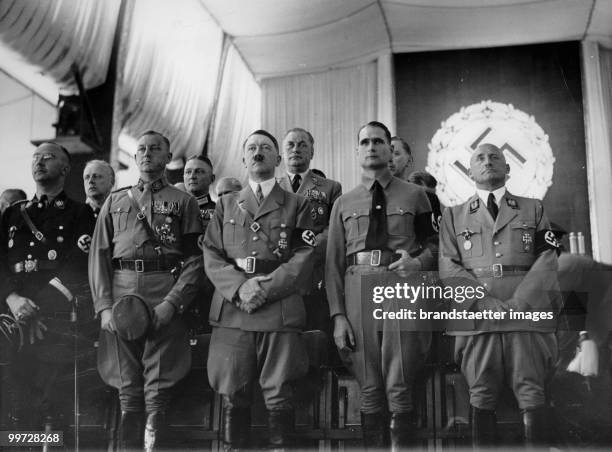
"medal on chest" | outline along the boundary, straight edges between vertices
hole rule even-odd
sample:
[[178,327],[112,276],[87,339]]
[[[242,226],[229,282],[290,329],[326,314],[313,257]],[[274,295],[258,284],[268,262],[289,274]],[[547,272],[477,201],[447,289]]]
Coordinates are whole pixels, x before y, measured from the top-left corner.
[[165,218],[164,223],[155,227],[155,230],[158,236],[160,241],[164,244],[170,244],[175,243],[177,239],[175,235],[172,231],[172,227],[173,219],[169,216]]
[[284,250],[286,250],[288,247],[287,233],[285,229],[286,225],[285,224],[281,224],[281,231],[279,235],[280,237],[278,244],[279,249]]
[[523,231],[521,240],[523,245],[523,250],[527,252],[531,251],[533,239],[531,234],[528,232],[524,232]]
[[463,237],[464,237],[465,242],[464,240],[463,246],[464,250],[468,251],[471,250],[471,249],[473,245],[471,239],[472,234],[473,236],[473,231],[472,231],[467,228],[462,232]]

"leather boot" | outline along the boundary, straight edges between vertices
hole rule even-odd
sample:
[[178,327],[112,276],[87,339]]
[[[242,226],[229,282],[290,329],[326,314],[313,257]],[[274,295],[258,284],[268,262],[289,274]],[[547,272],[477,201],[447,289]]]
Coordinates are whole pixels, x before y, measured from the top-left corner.
[[228,451],[248,448],[249,443],[251,420],[251,412],[250,407],[229,407],[225,406],[223,414],[223,434],[224,450]]
[[144,437],[144,452],[153,452],[156,450],[160,450],[163,445],[163,438],[165,423],[165,412],[161,411],[156,411],[148,413],[146,423]]
[[295,416],[293,410],[288,409],[288,410],[268,410],[269,444],[269,448],[274,449],[282,449],[290,447],[290,438],[294,431],[295,425]]
[[386,428],[386,424],[385,420],[386,416],[382,413],[367,413],[361,412],[361,423],[364,449],[369,450],[378,450],[385,447]]
[[406,413],[392,413],[391,416],[390,422],[391,452],[397,452],[402,451],[416,446],[416,417],[414,412],[410,412]]
[[497,427],[495,411],[493,410],[484,410],[471,406],[472,436],[472,442],[474,449],[478,450],[480,448],[489,448],[496,445],[497,441]]
[[120,452],[142,451],[143,426],[143,413],[141,412],[121,411],[119,427],[118,448]]
[[548,411],[546,407],[529,410],[525,410],[523,413],[523,418],[525,441],[527,448],[542,448],[547,447],[549,442],[548,421],[547,417]]

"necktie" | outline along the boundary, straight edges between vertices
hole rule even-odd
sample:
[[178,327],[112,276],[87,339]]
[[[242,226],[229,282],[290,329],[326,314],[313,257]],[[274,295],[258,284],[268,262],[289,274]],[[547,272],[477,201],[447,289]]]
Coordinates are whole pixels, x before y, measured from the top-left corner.
[[296,174],[293,179],[291,185],[294,193],[297,192],[300,186],[301,182],[301,176],[300,174]]
[[487,204],[487,209],[491,215],[494,221],[495,220],[496,220],[498,213],[499,208],[498,207],[495,201],[495,197],[493,193],[491,192],[488,197]]
[[382,187],[378,181],[375,181],[372,188],[372,203],[369,218],[369,226],[366,238],[366,248],[371,250],[378,249],[388,249],[388,237],[385,194]]
[[261,186],[260,184],[257,184],[256,194],[256,198],[259,205],[260,204],[263,202],[264,198]]

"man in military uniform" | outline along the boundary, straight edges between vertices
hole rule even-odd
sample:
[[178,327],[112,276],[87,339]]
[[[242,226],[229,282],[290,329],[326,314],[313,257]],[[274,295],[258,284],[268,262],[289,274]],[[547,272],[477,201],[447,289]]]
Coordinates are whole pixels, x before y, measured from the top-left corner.
[[555,320],[530,320],[510,318],[510,313],[538,311],[555,311],[559,309],[559,295],[555,272],[557,268],[557,245],[540,201],[516,196],[507,191],[505,185],[509,169],[502,151],[494,144],[481,144],[472,154],[470,162],[470,174],[476,185],[476,194],[463,204],[445,209],[440,236],[440,277],[445,285],[451,287],[472,287],[485,293],[484,297],[465,300],[460,309],[490,313],[506,313],[503,320],[478,320],[460,327],[450,324],[451,334],[457,335],[455,352],[470,389],[470,402],[472,406],[472,429],[474,446],[490,446],[496,444],[496,425],[495,410],[503,382],[507,381],[513,390],[523,414],[526,441],[530,444],[546,444],[546,387],[556,357]]
[[[171,159],[170,144],[167,138],[155,131],[147,131],[139,138],[135,159],[140,171],[140,179],[134,187],[121,189],[111,193],[100,213],[93,238],[89,264],[89,276],[96,314],[101,318],[101,332],[98,359],[98,369],[104,381],[118,389],[121,408],[120,443],[122,448],[142,447],[142,410],[146,408],[145,448],[150,451],[159,439],[172,388],[190,369],[191,354],[186,326],[182,315],[197,292],[197,280],[201,277],[203,265],[202,258],[197,242],[202,230],[197,203],[192,196],[168,184],[164,171]],[[113,313],[125,304],[127,294],[136,294],[144,300],[151,319],[151,325],[143,336],[129,340],[130,335],[116,330],[116,322],[121,319]],[[141,322],[142,318],[132,318],[132,323]]]
[[84,189],[86,194],[86,202],[92,210],[96,219],[103,204],[108,197],[115,183],[115,173],[112,167],[108,162],[101,160],[92,160],[87,162],[84,169],[83,174]]
[[211,161],[207,156],[197,155],[188,159],[185,165],[183,177],[186,191],[192,194],[197,200],[203,225],[205,231],[208,224],[215,210],[215,204],[210,197],[209,190],[210,185],[214,182],[215,178]]
[[[337,200],[331,213],[326,262],[326,284],[330,311],[334,324],[334,340],[347,367],[356,378],[361,388],[361,409],[364,444],[366,448],[383,448],[386,429],[390,430],[393,449],[409,446],[414,441],[416,421],[412,399],[412,390],[416,374],[423,364],[431,336],[429,332],[404,331],[395,322],[385,321],[381,325],[373,320],[372,302],[364,303],[364,276],[384,281],[393,273],[421,284],[421,272],[432,269],[434,260],[427,240],[434,232],[430,223],[431,208],[423,189],[392,176],[389,169],[391,135],[384,124],[372,121],[359,129],[357,153],[363,171],[361,184]],[[385,425],[387,407],[391,414],[390,424]]]
[[224,397],[224,442],[227,448],[242,448],[248,446],[253,386],[259,381],[268,413],[269,442],[272,447],[284,447],[294,424],[291,383],[307,372],[308,358],[300,332],[305,325],[305,311],[298,283],[311,272],[315,238],[312,230],[311,207],[304,197],[285,191],[275,182],[274,171],[281,159],[276,139],[266,131],[258,130],[249,135],[243,145],[243,159],[249,175],[248,185],[238,193],[230,193],[219,199],[215,214],[208,227],[204,243],[206,273],[216,287],[210,313],[210,321],[213,327],[207,367],[211,386]]
[[61,146],[51,142],[39,145],[33,155],[31,168],[36,187],[36,194],[32,200],[18,202],[8,207],[2,218],[0,233],[0,272],[2,276],[0,293],[13,317],[19,322],[23,332],[23,342],[8,370],[8,381],[1,386],[11,394],[11,415],[14,421],[14,428],[40,430],[44,419],[57,427],[70,419],[60,419],[62,408],[73,405],[65,400],[72,400],[72,387],[66,392],[57,388],[59,378],[72,375],[74,364],[74,353],[78,299],[89,292],[86,273],[87,254],[95,221],[88,206],[68,198],[64,190],[64,184],[70,170],[70,154]]
[[332,206],[342,192],[341,185],[335,181],[317,176],[309,169],[314,153],[314,139],[309,132],[301,128],[293,128],[287,132],[283,141],[283,150],[287,174],[278,181],[283,189],[302,195],[309,199],[316,237],[314,271],[311,280],[307,282],[305,301],[307,317],[307,330],[322,330],[331,336],[332,330],[330,323],[329,310],[323,285],[329,218]]
[[27,199],[27,195],[23,190],[19,189],[5,189],[0,195],[0,215],[3,214],[6,209],[12,204],[17,201],[23,200]]

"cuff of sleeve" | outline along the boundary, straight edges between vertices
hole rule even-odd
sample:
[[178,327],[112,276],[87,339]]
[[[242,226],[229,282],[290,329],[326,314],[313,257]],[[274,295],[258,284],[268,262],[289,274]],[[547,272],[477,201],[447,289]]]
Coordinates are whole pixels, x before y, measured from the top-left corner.
[[111,310],[113,306],[112,301],[108,300],[110,301],[102,303],[97,304],[95,316],[98,317],[99,317],[101,312],[105,310]]
[[173,298],[166,298],[162,301],[165,301],[171,304],[175,309],[177,314],[181,314],[185,311],[186,307],[186,306],[181,300]]

